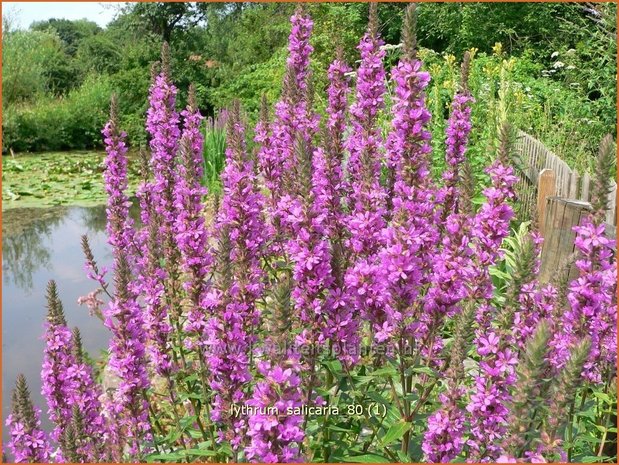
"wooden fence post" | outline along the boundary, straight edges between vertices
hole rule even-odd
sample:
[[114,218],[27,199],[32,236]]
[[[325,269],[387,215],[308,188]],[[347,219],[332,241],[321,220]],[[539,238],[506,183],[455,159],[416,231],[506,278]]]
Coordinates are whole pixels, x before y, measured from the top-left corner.
[[538,178],[537,193],[537,215],[540,232],[543,238],[545,235],[545,214],[547,203],[547,198],[552,197],[556,195],[556,180],[554,171],[549,169],[543,169],[540,173]]
[[[554,153],[549,150],[538,140],[523,131],[519,131],[518,149],[524,165],[522,172],[522,183],[528,182],[528,185],[538,185],[541,181],[540,176],[544,170],[549,169],[554,173],[554,191],[547,194],[538,192],[538,215],[541,232],[544,236],[544,220],[545,196],[558,196],[580,200],[586,202],[590,200],[591,190],[591,175],[584,171],[581,175],[570,167]],[[611,183],[612,189],[608,201],[609,209],[606,216],[606,222],[616,227],[618,212],[617,185],[615,181]],[[525,208],[524,211],[531,211]]]
[[[566,260],[574,251],[575,233],[572,228],[580,223],[582,218],[592,209],[588,202],[580,201],[558,197],[548,197],[547,202],[544,227],[545,234],[541,257],[540,282],[549,282],[554,276]],[[571,278],[575,277],[576,270],[572,269]]]

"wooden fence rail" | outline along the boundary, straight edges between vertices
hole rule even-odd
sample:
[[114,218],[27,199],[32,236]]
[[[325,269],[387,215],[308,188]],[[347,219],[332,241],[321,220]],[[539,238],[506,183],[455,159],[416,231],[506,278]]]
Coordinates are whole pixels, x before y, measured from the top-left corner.
[[[549,169],[554,172],[555,180],[555,196],[586,202],[590,201],[590,197],[592,178],[588,173],[580,174],[576,171],[571,169],[567,164],[538,140],[523,131],[519,131],[515,147],[523,163],[523,172],[525,179],[521,179],[522,183],[528,184],[532,189],[536,190],[540,173],[545,169]],[[607,212],[606,223],[617,226],[617,184],[613,181],[611,185],[612,189],[608,196],[608,203],[609,209]],[[536,194],[533,198],[537,198]]]
[[[573,255],[575,251],[573,227],[581,223],[582,219],[591,210],[590,199],[593,178],[587,173],[579,174],[532,136],[520,131],[516,147],[521,163],[520,178],[516,187],[525,216],[536,212],[540,232],[544,238],[542,249],[539,279],[544,283],[553,279],[557,272]],[[611,191],[608,196],[608,210],[606,216],[606,235],[615,239],[615,229],[617,222],[617,184],[613,181]],[[573,262],[570,269],[570,279],[575,278],[578,274]]]

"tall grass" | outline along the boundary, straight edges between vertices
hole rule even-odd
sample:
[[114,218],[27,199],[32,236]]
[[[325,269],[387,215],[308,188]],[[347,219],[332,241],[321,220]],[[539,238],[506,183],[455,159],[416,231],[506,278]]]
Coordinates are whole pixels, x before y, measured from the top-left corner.
[[225,164],[226,136],[226,124],[228,116],[227,110],[223,109],[213,118],[209,117],[206,121],[204,133],[204,172],[203,183],[208,189],[210,193],[219,193],[223,190],[220,176]]

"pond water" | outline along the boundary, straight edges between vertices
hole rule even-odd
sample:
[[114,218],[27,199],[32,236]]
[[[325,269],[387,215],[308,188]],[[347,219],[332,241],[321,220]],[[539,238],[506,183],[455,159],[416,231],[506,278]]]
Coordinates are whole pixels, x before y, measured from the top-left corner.
[[[18,374],[23,373],[27,379],[34,402],[43,412],[43,423],[49,431],[50,425],[45,416],[46,406],[41,394],[40,374],[44,347],[42,336],[46,310],[45,289],[50,278],[56,280],[68,323],[71,327],[79,326],[85,348],[93,358],[97,358],[101,350],[107,347],[109,334],[100,319],[89,315],[88,309],[77,304],[77,298],[96,289],[96,283],[88,279],[84,270],[84,260],[80,244],[81,235],[87,234],[99,265],[110,265],[111,255],[105,236],[105,207],[59,207],[45,208],[17,208],[3,212],[2,257],[3,282],[2,293],[2,347],[3,389],[2,424],[10,412],[10,394]],[[7,428],[3,428],[3,443],[7,440]]]

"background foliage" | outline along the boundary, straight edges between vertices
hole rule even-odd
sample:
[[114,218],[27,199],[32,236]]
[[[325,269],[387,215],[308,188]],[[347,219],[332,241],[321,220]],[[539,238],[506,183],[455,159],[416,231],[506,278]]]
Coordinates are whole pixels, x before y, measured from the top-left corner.
[[[115,19],[104,29],[87,20],[72,21],[60,18],[34,23],[26,30],[17,30],[5,20],[3,39],[3,152],[96,148],[101,145],[100,131],[111,91],[119,92],[123,125],[135,146],[146,142],[143,127],[151,64],[158,59],[158,50],[163,39],[171,42],[175,80],[181,89],[180,104],[184,104],[189,83],[195,82],[202,114],[213,115],[237,96],[254,119],[263,92],[272,103],[279,95],[290,15],[295,5],[288,3],[265,4],[225,3],[140,3],[121,6]],[[616,102],[616,4],[553,4],[424,3],[419,8],[418,35],[428,68],[434,67],[434,131],[441,131],[454,84],[455,66],[466,50],[475,49],[474,95],[486,105],[475,106],[483,111],[500,99],[517,125],[535,135],[577,169],[587,168],[603,134],[615,132]],[[354,45],[364,29],[368,6],[362,3],[308,5],[317,26],[312,40],[315,50],[313,60],[315,89],[323,89],[326,84],[325,72],[338,44],[343,46],[350,64],[358,60]],[[379,8],[382,36],[389,45],[399,44],[403,5],[384,3]],[[487,127],[491,113],[477,113],[476,123]],[[474,141],[473,150],[482,153],[485,148]]]

